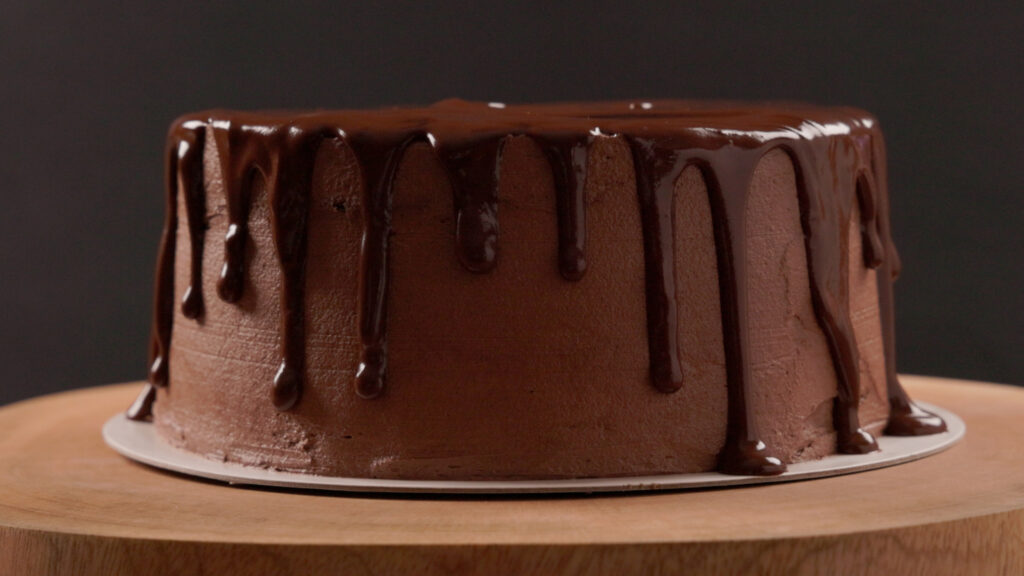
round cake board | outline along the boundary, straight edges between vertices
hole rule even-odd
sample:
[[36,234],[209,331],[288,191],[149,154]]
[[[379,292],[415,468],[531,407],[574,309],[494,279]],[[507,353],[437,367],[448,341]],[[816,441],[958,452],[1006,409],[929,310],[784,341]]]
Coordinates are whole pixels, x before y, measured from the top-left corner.
[[213,460],[175,448],[159,438],[152,423],[129,420],[123,413],[110,418],[103,428],[103,437],[109,446],[130,459],[164,470],[239,485],[331,491],[381,493],[491,494],[556,493],[586,493],[715,488],[813,479],[865,471],[917,460],[944,450],[958,442],[965,434],[965,424],[956,414],[935,405],[919,403],[925,409],[937,414],[945,420],[948,429],[945,433],[913,437],[881,436],[877,438],[880,450],[862,455],[835,454],[818,460],[790,464],[786,473],[772,476],[740,476],[710,472],[706,473],[547,480],[493,480],[489,481],[409,480],[321,476],[281,471]]

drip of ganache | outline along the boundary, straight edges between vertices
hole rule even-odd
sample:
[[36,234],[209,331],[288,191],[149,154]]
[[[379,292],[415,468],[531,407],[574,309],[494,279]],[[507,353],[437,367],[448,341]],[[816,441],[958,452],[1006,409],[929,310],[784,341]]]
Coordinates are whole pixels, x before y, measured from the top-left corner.
[[[830,130],[836,119],[815,108],[801,111],[702,109],[683,103],[521,107],[521,111],[454,101],[423,111],[309,114],[283,124],[279,117],[216,112],[208,120],[186,119],[174,124],[168,140],[166,219],[158,259],[148,385],[127,413],[133,419],[148,419],[160,387],[166,386],[174,303],[174,268],[179,189],[184,199],[191,249],[191,277],[182,302],[182,316],[198,320],[202,315],[202,253],[206,229],[203,149],[208,128],[217,143],[228,215],[223,267],[216,291],[225,302],[239,302],[245,290],[248,230],[254,178],[263,177],[267,186],[274,246],[281,271],[281,363],[272,387],[272,401],[279,410],[290,410],[300,401],[305,377],[305,273],[312,176],[318,148],[325,138],[344,138],[360,166],[364,193],[358,317],[361,351],[353,389],[363,399],[383,394],[388,363],[387,312],[389,253],[395,181],[404,153],[413,142],[430,141],[453,186],[455,252],[465,269],[483,274],[498,262],[498,185],[504,137],[526,133],[537,141],[551,165],[558,219],[558,270],[566,280],[579,281],[587,270],[585,181],[589,143],[601,131],[590,126],[599,118],[602,128],[627,140],[632,155],[643,234],[650,378],[655,389],[670,394],[685,385],[678,346],[676,233],[673,220],[674,186],[686,166],[697,166],[706,182],[713,220],[727,376],[727,431],[718,469],[731,474],[778,474],[786,468],[759,436],[749,404],[751,381],[746,224],[747,197],[755,168],[767,152],[779,147],[791,157],[795,169],[813,307],[833,359],[838,385],[833,415],[839,451],[861,453],[877,448],[873,438],[859,426],[859,358],[849,308],[847,231],[854,203],[859,207],[864,263],[877,273],[891,415],[886,433],[911,435],[939,432],[946,428],[939,418],[913,405],[895,377],[892,286],[900,264],[890,237],[883,146],[874,120],[842,117],[843,131]],[[802,112],[818,119],[806,122]]]
[[884,258],[884,248],[878,230],[878,224],[876,215],[875,196],[871,179],[863,173],[857,178],[856,187],[857,202],[859,207],[864,266],[870,269],[876,269],[881,265]]
[[[135,420],[144,420],[150,417],[156,397],[156,387],[167,387],[169,379],[169,353],[174,311],[174,266],[178,220],[178,205],[177,201],[182,160],[181,156],[182,142],[186,142],[186,149],[200,139],[199,135],[205,128],[197,120],[181,120],[174,124],[168,134],[165,156],[165,220],[158,251],[154,292],[154,308],[149,348],[148,385],[126,413],[129,418]],[[192,162],[199,161],[201,170],[202,153],[185,156]],[[196,166],[186,166],[184,171],[190,175],[196,172]]]
[[200,319],[204,310],[202,290],[202,270],[205,233],[208,228],[206,218],[206,195],[203,174],[203,162],[205,138],[205,126],[195,122],[194,129],[183,131],[178,141],[178,175],[184,195],[191,252],[191,278],[182,300],[182,312],[188,319]]
[[301,398],[305,376],[305,282],[308,222],[313,171],[317,151],[321,142],[330,133],[326,128],[316,127],[311,129],[295,125],[281,127],[274,133],[276,149],[269,178],[270,217],[274,241],[282,274],[281,299],[282,361],[273,383],[272,398],[274,404],[280,411],[288,410],[295,406]]
[[714,227],[727,380],[727,428],[725,444],[719,456],[719,470],[725,473],[747,475],[773,475],[786,471],[785,465],[770,453],[770,448],[760,438],[749,401],[751,395],[752,371],[748,356],[750,348],[749,309],[746,225],[748,192],[755,168],[767,150],[763,148],[742,148],[729,146],[717,150],[712,154],[703,151],[697,165],[703,167],[704,178],[707,184]]
[[860,454],[879,449],[874,438],[860,426],[858,413],[860,394],[859,354],[850,315],[848,228],[856,193],[858,154],[851,139],[833,139],[828,141],[827,149],[811,147],[806,141],[799,141],[788,148],[797,170],[797,186],[802,208],[801,221],[804,233],[813,308],[832,357],[837,379],[837,396],[833,410],[834,425],[837,433],[838,452]]
[[587,269],[586,250],[586,211],[585,178],[587,166],[588,147],[593,135],[586,133],[571,132],[560,134],[551,134],[534,138],[541,143],[551,165],[555,191],[559,234],[558,259],[559,271],[566,280],[577,281],[582,278]]
[[675,181],[685,166],[685,162],[680,162],[680,151],[659,146],[657,141],[649,138],[629,138],[632,153],[644,233],[649,358],[652,382],[657,389],[666,392],[674,392],[682,386],[682,370],[678,354],[677,329],[677,306],[675,280],[675,259],[672,205]]
[[936,434],[947,431],[946,423],[938,416],[919,407],[911,401],[899,381],[896,368],[895,331],[895,317],[893,284],[900,274],[901,262],[891,235],[888,188],[886,169],[886,153],[883,138],[875,137],[870,140],[870,162],[876,185],[874,189],[876,202],[878,230],[885,253],[877,274],[878,297],[881,320],[886,372],[887,391],[890,407],[890,415],[884,433],[897,436],[912,436]]
[[369,399],[379,396],[384,390],[387,362],[387,290],[389,282],[389,247],[394,186],[399,164],[408,146],[415,142],[428,140],[424,133],[385,135],[363,132],[354,132],[347,135],[347,141],[360,163],[364,192],[363,212],[365,222],[361,251],[361,262],[359,284],[359,326],[362,349],[354,387],[358,396]]
[[157,392],[157,388],[148,382],[144,389],[128,409],[125,414],[128,419],[138,421],[144,421],[149,419],[152,415],[153,406],[156,400]]
[[217,143],[228,216],[228,227],[224,242],[224,262],[217,286],[218,295],[226,302],[238,302],[244,293],[246,268],[246,253],[249,233],[248,224],[253,184],[257,177],[265,178],[271,166],[268,150],[262,144],[259,134],[236,122],[219,122],[212,122],[214,137]]
[[707,141],[689,142],[684,140],[666,144],[672,148],[691,148],[686,156],[686,165],[694,165],[700,169],[708,191],[713,224],[719,286],[719,292],[727,382],[727,426],[725,443],[718,457],[719,470],[728,474],[751,475],[776,475],[787,469],[760,437],[749,400],[752,395],[752,369],[748,358],[750,337],[748,295],[749,276],[745,251],[747,247],[747,199],[755,168],[770,148],[754,142],[720,142],[720,146],[709,146]]
[[497,264],[499,231],[497,191],[500,161],[504,134],[484,137],[439,140],[435,144],[435,149],[451,180],[454,196],[456,231],[456,247],[459,260],[466,269],[478,273],[488,272]]

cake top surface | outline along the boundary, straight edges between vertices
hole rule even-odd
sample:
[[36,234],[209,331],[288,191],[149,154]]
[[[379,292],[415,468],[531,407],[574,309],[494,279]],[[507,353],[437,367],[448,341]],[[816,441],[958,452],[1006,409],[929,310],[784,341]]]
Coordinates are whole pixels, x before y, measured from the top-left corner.
[[362,132],[406,134],[420,132],[448,139],[477,138],[501,134],[558,134],[563,133],[626,134],[638,137],[650,136],[683,135],[693,138],[728,139],[728,143],[744,147],[758,146],[770,141],[803,139],[807,140],[871,129],[878,122],[868,112],[851,107],[831,107],[789,102],[756,103],[659,99],[649,100],[531,104],[510,104],[447,99],[426,107],[396,107],[361,110],[267,111],[235,111],[218,109],[189,114],[180,118],[176,125],[191,122],[208,123],[213,126],[232,124],[247,126],[255,131],[274,130],[287,126],[299,129],[339,129],[350,135]]

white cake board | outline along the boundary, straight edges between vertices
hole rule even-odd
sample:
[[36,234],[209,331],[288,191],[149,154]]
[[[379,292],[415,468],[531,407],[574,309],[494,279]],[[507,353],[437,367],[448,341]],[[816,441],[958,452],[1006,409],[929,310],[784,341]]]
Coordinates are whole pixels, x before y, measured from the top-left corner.
[[212,460],[172,447],[158,438],[151,423],[131,421],[121,413],[110,419],[103,428],[103,437],[107,444],[125,457],[157,468],[232,484],[330,491],[378,493],[491,494],[540,493],[580,493],[694,489],[761,484],[821,478],[870,470],[917,460],[947,449],[962,439],[965,433],[965,423],[955,413],[918,401],[919,406],[938,415],[946,422],[948,430],[940,434],[913,437],[877,436],[880,451],[862,455],[836,454],[819,460],[789,464],[787,472],[774,476],[737,476],[711,472],[707,473],[553,480],[452,481],[448,480],[410,480],[332,477],[278,471]]

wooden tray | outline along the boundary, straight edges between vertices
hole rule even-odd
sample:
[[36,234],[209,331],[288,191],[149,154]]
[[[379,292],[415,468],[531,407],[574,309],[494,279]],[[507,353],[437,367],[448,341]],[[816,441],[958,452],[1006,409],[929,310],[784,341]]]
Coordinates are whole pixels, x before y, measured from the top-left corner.
[[907,376],[903,382],[915,398],[953,409],[968,425],[965,441],[942,453],[918,461],[862,473],[807,481],[724,489],[603,496],[417,496],[360,496],[231,487],[163,472],[128,461],[103,444],[99,431],[105,420],[131,402],[140,384],[100,387],[34,399],[0,409],[0,575],[238,574],[487,573],[635,572],[808,574],[841,572],[871,574],[1024,573],[1024,390],[987,384]]

